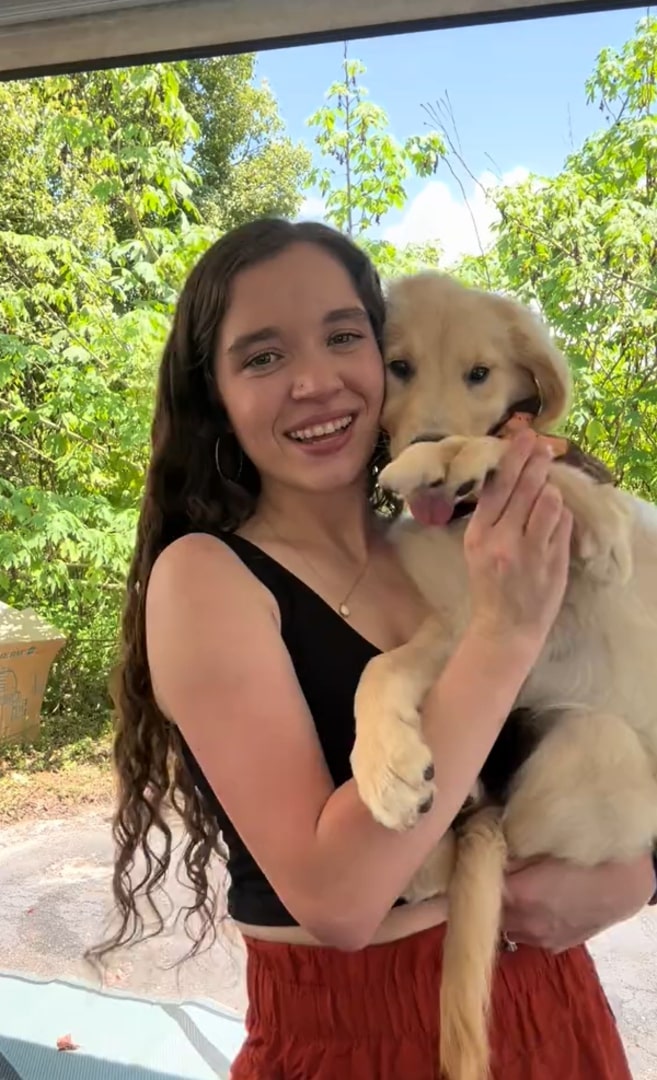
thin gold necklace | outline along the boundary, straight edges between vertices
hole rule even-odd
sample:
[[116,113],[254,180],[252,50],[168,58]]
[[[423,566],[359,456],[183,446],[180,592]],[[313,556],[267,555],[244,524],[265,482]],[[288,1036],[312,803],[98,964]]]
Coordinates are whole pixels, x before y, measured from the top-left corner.
[[338,612],[345,620],[349,619],[351,615],[351,610],[348,604],[348,602],[356,588],[361,582],[369,566],[369,555],[368,558],[348,592],[342,601],[338,606]]
[[[370,559],[369,553],[364,564],[342,600],[337,606],[337,610],[343,619],[348,620],[351,616],[351,609],[348,602],[356,589],[364,577],[369,567]],[[313,576],[324,583],[327,588],[329,584],[327,580],[316,568],[300,549],[296,548],[295,549]],[[286,543],[277,531],[268,518],[265,521],[276,540],[283,545]]]

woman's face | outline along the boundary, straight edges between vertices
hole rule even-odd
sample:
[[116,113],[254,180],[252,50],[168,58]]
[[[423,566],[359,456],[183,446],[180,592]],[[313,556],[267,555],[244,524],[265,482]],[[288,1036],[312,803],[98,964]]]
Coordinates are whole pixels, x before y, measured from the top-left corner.
[[384,391],[383,362],[365,309],[344,267],[317,245],[298,243],[276,256],[237,275],[232,286],[229,306],[220,331],[216,362],[218,389],[239,443],[259,471],[265,487],[274,483],[309,491],[327,493],[351,485],[362,476],[376,441]]

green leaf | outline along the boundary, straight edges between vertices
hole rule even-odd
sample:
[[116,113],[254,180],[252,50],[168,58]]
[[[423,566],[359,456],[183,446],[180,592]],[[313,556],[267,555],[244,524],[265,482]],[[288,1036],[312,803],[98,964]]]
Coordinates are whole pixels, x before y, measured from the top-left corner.
[[585,435],[587,442],[594,448],[606,438],[606,431],[604,426],[597,418],[593,418],[587,423]]

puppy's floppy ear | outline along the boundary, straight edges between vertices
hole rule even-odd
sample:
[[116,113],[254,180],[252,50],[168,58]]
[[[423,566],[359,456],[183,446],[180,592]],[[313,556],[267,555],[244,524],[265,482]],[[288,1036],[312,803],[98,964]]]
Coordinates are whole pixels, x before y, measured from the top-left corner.
[[537,421],[537,428],[546,430],[563,416],[570,406],[572,390],[572,379],[568,365],[563,355],[553,342],[545,326],[533,312],[517,303],[505,298],[503,302],[506,309],[505,313],[514,363],[528,371],[536,382],[542,401],[542,410]]

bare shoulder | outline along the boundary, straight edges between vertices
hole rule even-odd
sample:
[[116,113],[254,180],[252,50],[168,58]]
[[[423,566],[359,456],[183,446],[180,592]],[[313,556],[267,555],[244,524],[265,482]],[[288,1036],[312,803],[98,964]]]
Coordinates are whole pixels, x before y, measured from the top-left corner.
[[177,600],[181,599],[179,593],[188,594],[200,587],[216,588],[220,586],[229,594],[245,591],[263,599],[272,596],[255,577],[227,544],[217,537],[206,533],[190,533],[174,541],[158,556],[153,567],[148,586],[149,602],[165,601],[172,592]]
[[169,711],[180,687],[205,681],[211,671],[217,672],[226,663],[230,664],[232,651],[252,632],[279,634],[280,618],[276,600],[227,545],[210,534],[194,533],[180,538],[167,547],[156,560],[148,584],[146,600],[146,633],[148,658],[153,687],[161,707]]

